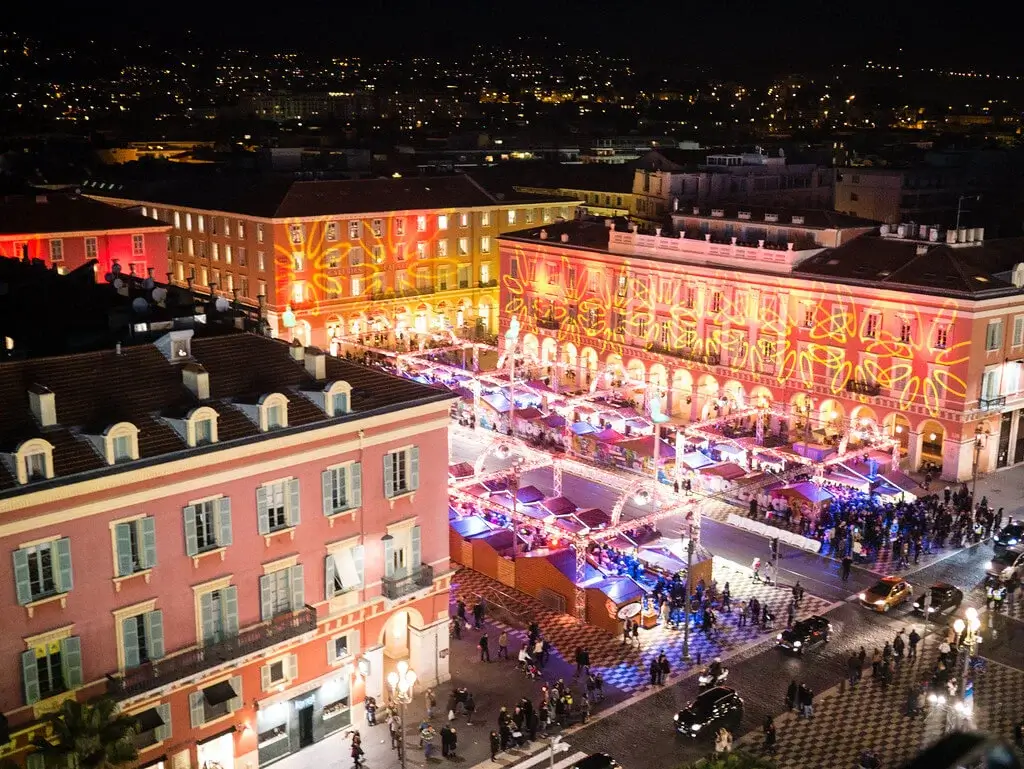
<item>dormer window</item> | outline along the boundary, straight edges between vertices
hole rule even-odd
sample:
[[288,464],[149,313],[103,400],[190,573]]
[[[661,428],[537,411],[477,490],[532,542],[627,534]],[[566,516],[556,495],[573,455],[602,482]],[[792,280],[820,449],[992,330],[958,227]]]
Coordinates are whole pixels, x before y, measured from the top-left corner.
[[206,419],[197,420],[194,424],[195,426],[195,446],[207,445],[213,442],[213,419]]
[[335,417],[344,415],[350,413],[351,409],[351,386],[345,381],[334,381],[324,389],[324,409],[329,417]]
[[105,453],[108,464],[114,465],[139,459],[138,438],[138,427],[128,422],[120,422],[110,427],[103,436]]
[[260,403],[260,424],[262,432],[288,427],[288,399],[281,393],[272,393],[265,396]]
[[53,446],[46,440],[39,438],[33,438],[22,443],[14,454],[18,483],[23,485],[49,479],[54,476],[53,467]]
[[218,414],[214,409],[208,406],[200,406],[189,412],[186,418],[186,436],[189,446],[193,447],[209,445],[218,442]]

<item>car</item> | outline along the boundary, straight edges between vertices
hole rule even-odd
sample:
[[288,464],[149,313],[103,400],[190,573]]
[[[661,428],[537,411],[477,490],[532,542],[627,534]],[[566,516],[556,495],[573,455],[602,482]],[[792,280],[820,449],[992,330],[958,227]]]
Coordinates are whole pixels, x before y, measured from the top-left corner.
[[777,635],[777,646],[786,651],[792,651],[798,654],[803,654],[808,648],[828,642],[833,627],[826,618],[819,615],[815,615],[795,623],[791,628],[784,630]]
[[990,577],[995,577],[1004,582],[1009,582],[1021,578],[1024,573],[1024,548],[1018,547],[1010,547],[996,554],[986,566],[986,574]]
[[884,613],[889,611],[895,606],[902,604],[911,598],[913,590],[912,586],[899,576],[885,576],[868,590],[859,594],[860,603],[864,606]]
[[744,705],[742,700],[733,688],[719,686],[709,689],[702,693],[689,705],[674,716],[675,728],[678,733],[693,739],[713,736],[718,727],[729,725],[734,728],[739,725],[742,719]]
[[994,536],[993,541],[994,549],[998,553],[1008,548],[1020,545],[1024,545],[1024,524],[1020,521],[1011,521],[1005,526]]
[[[930,595],[927,608],[927,614],[930,619],[934,618],[948,610],[954,611],[959,608],[963,600],[963,591],[947,583],[934,583],[929,589]],[[925,596],[913,602],[913,610],[915,614],[924,614]]]
[[621,765],[613,758],[609,755],[604,753],[595,753],[581,759],[572,765],[571,769],[621,769]]

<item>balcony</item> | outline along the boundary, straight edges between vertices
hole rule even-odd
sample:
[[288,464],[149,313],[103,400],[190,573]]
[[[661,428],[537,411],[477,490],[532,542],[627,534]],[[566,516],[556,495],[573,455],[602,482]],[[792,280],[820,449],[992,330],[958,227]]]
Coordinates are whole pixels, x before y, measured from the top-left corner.
[[536,323],[539,329],[540,328],[557,331],[559,330],[561,325],[559,321],[553,318],[546,317],[536,319]]
[[1006,396],[994,396],[987,398],[983,397],[979,399],[979,408],[984,411],[1005,407],[1006,400]]
[[396,578],[383,577],[382,582],[382,592],[385,598],[395,600],[432,585],[434,575],[432,566],[425,564],[421,564],[419,569],[406,576]]
[[267,622],[263,622],[243,629],[237,635],[206,647],[189,650],[184,653],[147,663],[119,674],[107,675],[108,694],[115,698],[122,699],[149,691],[224,663],[270,647],[316,629],[316,609],[306,606],[298,611],[283,614]]
[[650,351],[667,355],[705,365],[714,366],[719,366],[721,361],[719,353],[713,353],[699,352],[689,348],[674,348],[658,344],[654,344],[649,347]]
[[872,382],[852,379],[846,382],[845,389],[849,392],[861,395],[876,397],[881,395],[881,385],[876,382]]
[[498,283],[497,279],[491,279],[487,281],[479,281],[478,287],[482,289],[487,288],[492,288],[497,287]]

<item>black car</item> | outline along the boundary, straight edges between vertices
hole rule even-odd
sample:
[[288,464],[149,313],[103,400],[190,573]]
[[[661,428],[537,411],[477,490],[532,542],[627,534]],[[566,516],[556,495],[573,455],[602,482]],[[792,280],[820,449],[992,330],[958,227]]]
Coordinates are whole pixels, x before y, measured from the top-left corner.
[[585,757],[572,765],[571,769],[621,769],[620,764],[613,758],[607,754],[603,753],[596,753]]
[[715,687],[702,693],[688,706],[676,714],[674,718],[676,731],[683,735],[695,739],[705,736],[713,736],[717,728],[724,726],[737,727],[741,721],[743,714],[743,701],[734,689],[726,687]]
[[1010,582],[1021,577],[1024,572],[1024,548],[1019,546],[1007,548],[995,554],[992,560],[988,562],[986,570],[987,576],[996,578],[1004,582]]
[[994,548],[997,553],[1014,546],[1024,545],[1024,523],[1017,521],[1013,521],[1004,526],[1002,530],[997,533],[993,539]]
[[[930,599],[927,609],[928,618],[935,618],[948,610],[953,611],[960,607],[964,596],[961,590],[947,583],[934,583],[929,589]],[[925,600],[923,596],[913,602],[913,610],[914,614],[924,614]]]
[[791,628],[784,630],[777,635],[778,647],[790,651],[801,654],[810,647],[828,642],[832,627],[827,619],[819,615],[815,615],[795,623]]

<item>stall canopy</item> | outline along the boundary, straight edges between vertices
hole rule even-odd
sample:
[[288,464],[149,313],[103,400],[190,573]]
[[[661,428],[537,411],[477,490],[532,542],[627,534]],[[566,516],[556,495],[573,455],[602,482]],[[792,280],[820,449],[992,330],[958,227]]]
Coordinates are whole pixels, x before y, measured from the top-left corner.
[[579,436],[580,435],[588,435],[598,432],[590,423],[580,421],[573,424],[571,428],[572,432]]
[[680,457],[680,461],[692,470],[697,470],[715,463],[704,454],[700,452],[687,452]]
[[746,470],[737,464],[729,462],[725,462],[714,466],[700,468],[702,474],[716,476],[731,481],[739,479],[746,475]]
[[[619,448],[625,451],[630,451],[643,458],[653,458],[654,446],[654,435],[649,435],[638,438],[625,440],[618,443]],[[662,439],[659,449],[659,461],[669,461],[675,459],[675,451],[674,446]]]
[[598,508],[589,508],[591,509],[581,510],[576,512],[576,517],[591,529],[599,529],[607,527],[611,522],[611,516],[606,512]]
[[448,473],[450,479],[459,480],[471,477],[475,472],[473,465],[467,462],[460,462],[449,465]]
[[624,604],[642,600],[647,593],[638,583],[628,576],[614,576],[603,579],[588,586],[601,592],[618,607]]
[[566,423],[566,419],[557,413],[549,413],[542,421],[546,427],[552,429],[559,429],[564,427]]
[[493,531],[495,527],[480,516],[472,515],[458,519],[450,520],[450,527],[460,536],[465,539],[476,537]]
[[571,500],[564,496],[557,496],[543,500],[539,505],[556,516],[572,513],[576,510],[576,506]]
[[818,485],[809,481],[804,481],[777,489],[774,493],[778,495],[789,497],[798,497],[807,501],[815,505],[820,505],[833,499],[833,495]]

